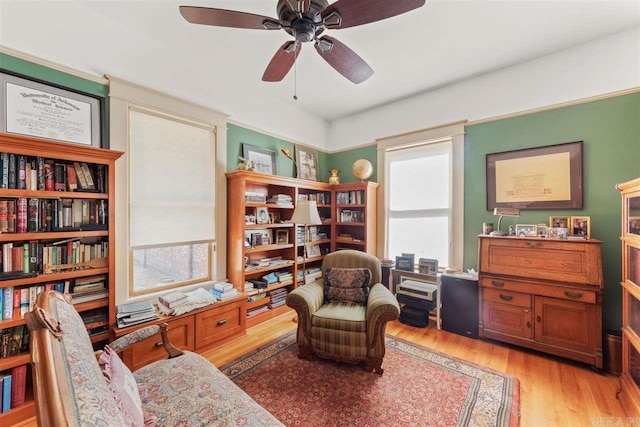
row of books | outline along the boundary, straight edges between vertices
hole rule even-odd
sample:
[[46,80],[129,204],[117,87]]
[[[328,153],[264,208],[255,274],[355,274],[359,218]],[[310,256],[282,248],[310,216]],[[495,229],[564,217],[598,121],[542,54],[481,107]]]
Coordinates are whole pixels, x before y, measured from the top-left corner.
[[21,353],[25,353],[29,351],[30,339],[29,331],[27,325],[20,325],[10,328],[0,329],[0,358],[5,358],[17,355]]
[[[81,243],[80,238],[74,238],[46,243],[39,241],[31,241],[23,243],[16,243],[10,242],[2,244],[0,257],[1,271],[5,273],[16,272],[44,274],[61,269],[56,267],[63,265],[72,270],[81,264],[100,259],[106,260],[108,256],[108,241],[99,241],[95,243]],[[0,281],[6,279],[0,275]]]
[[319,193],[298,194],[298,200],[303,200],[316,201],[318,205],[325,204],[331,204],[331,192],[317,192]]
[[0,373],[0,412],[7,412],[11,409],[21,406],[25,403],[26,390],[27,364],[14,367],[11,369]]
[[246,191],[245,194],[245,201],[248,202],[262,203],[266,203],[266,195],[262,193],[256,192]]
[[270,300],[267,305],[269,309],[276,308],[286,304],[286,298],[288,294],[287,288],[281,288],[270,291],[267,292]]
[[365,203],[364,190],[353,190],[351,191],[342,191],[336,192],[336,204],[361,204]]
[[0,156],[0,188],[42,191],[85,191],[106,192],[107,179],[105,166],[98,164],[90,164],[83,162],[73,162],[65,163],[45,158],[2,152]]
[[108,222],[108,202],[104,200],[94,200],[65,198],[61,199],[35,198],[9,198],[0,200],[0,232],[14,233],[62,231],[73,229],[91,230],[96,229],[106,229]]

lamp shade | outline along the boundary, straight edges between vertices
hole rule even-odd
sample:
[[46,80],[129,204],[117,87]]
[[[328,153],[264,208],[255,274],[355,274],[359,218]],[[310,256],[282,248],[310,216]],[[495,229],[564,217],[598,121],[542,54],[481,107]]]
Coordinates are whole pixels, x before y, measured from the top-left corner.
[[315,201],[310,201],[304,200],[297,203],[290,221],[296,224],[315,225],[322,224],[317,207]]

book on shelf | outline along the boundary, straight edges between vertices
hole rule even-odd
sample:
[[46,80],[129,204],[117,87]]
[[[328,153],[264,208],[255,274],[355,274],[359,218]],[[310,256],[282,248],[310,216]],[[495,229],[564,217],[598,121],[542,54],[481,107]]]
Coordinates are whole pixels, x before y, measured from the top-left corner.
[[228,289],[224,291],[221,291],[214,288],[212,288],[208,291],[218,300],[227,300],[234,297],[238,296],[241,294],[234,288]]
[[74,305],[77,304],[93,301],[109,297],[109,293],[108,289],[97,289],[99,290],[94,290],[78,293],[71,293],[72,302]]
[[175,290],[163,295],[158,298],[158,302],[165,306],[166,308],[171,309],[175,308],[181,305],[186,303],[188,299],[188,295],[179,290]]
[[226,282],[218,282],[214,284],[213,288],[220,291],[225,291],[230,290],[234,288],[233,284]]
[[159,316],[151,303],[147,301],[141,301],[143,302],[138,302],[120,305],[116,307],[116,314],[117,324],[119,328],[127,327],[153,320],[159,319]]
[[12,376],[10,395],[10,408],[16,408],[25,404],[26,388],[27,364],[22,365],[16,366],[11,369],[11,378]]
[[116,307],[116,315],[121,317],[142,312],[149,311],[149,310],[153,311],[153,306],[150,302],[146,301],[139,301],[141,302],[136,302],[118,305]]
[[3,374],[2,377],[2,412],[8,412],[11,408],[11,390],[12,378],[11,374]]

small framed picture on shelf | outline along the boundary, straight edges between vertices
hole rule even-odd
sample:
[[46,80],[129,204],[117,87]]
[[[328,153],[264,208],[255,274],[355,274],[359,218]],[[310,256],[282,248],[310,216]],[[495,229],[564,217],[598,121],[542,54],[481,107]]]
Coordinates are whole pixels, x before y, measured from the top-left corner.
[[256,172],[259,172],[276,175],[276,166],[275,151],[244,143],[242,145],[243,153],[243,157],[254,163]]
[[296,146],[297,166],[297,178],[315,181],[318,181],[318,151],[306,147],[300,146]]
[[538,237],[548,237],[548,232],[549,226],[548,228],[546,224],[538,224],[537,227],[537,233]]
[[412,256],[396,256],[396,260],[395,269],[399,270],[410,271],[414,272],[414,257]]
[[269,219],[269,223],[273,224],[280,223],[281,221],[280,217],[280,213],[277,211],[271,211],[268,213]]
[[262,245],[269,245],[273,243],[272,237],[271,230],[265,229],[266,230],[261,230],[261,239]]
[[251,225],[256,224],[256,217],[257,216],[253,215],[248,214],[250,215],[245,215],[245,224],[247,225]]
[[549,221],[549,227],[562,228],[569,228],[570,224],[571,217],[569,216],[550,216]]
[[547,230],[547,234],[548,238],[558,238],[558,232],[559,228],[555,227],[548,227]]
[[288,244],[289,242],[289,231],[287,230],[276,230],[276,244]]
[[307,258],[311,258],[321,256],[321,253],[320,248],[318,244],[307,244],[305,248],[306,250]]
[[265,207],[259,207],[257,208],[256,209],[256,223],[259,224],[268,224],[270,220],[269,215],[268,209]]
[[537,235],[537,225],[523,224],[517,224],[516,227],[516,235],[519,237],[536,237]]
[[418,272],[422,274],[435,275],[438,271],[438,260],[434,259],[420,258],[418,264]]
[[571,221],[570,232],[572,236],[581,237],[589,240],[591,233],[591,221],[589,216],[572,216]]

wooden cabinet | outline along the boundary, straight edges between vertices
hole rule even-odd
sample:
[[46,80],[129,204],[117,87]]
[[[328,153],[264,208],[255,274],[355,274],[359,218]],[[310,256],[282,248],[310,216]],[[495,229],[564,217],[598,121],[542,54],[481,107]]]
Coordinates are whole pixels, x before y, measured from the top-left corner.
[[[266,275],[273,273],[278,277],[278,281],[259,291],[258,296],[247,295],[247,327],[281,314],[290,309],[284,304],[275,306],[272,300],[274,291],[283,288],[290,292],[303,280],[302,270],[319,269],[325,254],[337,250],[347,248],[375,253],[376,239],[376,193],[378,184],[369,182],[332,185],[324,183],[246,171],[227,172],[228,198],[228,251],[227,272],[229,280],[241,292],[246,291],[245,282],[249,280],[260,280]],[[305,227],[301,224],[290,224],[295,205],[301,199],[316,200],[322,224]]]
[[627,410],[629,415],[640,416],[640,178],[628,182],[619,184],[616,188],[622,193],[622,237],[621,235],[623,260],[622,269],[622,354],[622,370],[620,381],[619,398]]
[[479,242],[479,252],[480,316],[479,335],[572,359],[602,368],[602,271],[600,253],[600,240],[563,240],[557,239],[481,236]]
[[[183,350],[201,352],[221,345],[245,333],[246,327],[244,304],[244,297],[237,297],[227,301],[219,301],[211,305],[177,316],[165,316],[161,315],[159,319],[139,325],[114,330],[116,338],[120,337],[146,326],[164,323],[168,323],[168,334],[172,344]],[[152,362],[166,358],[166,352],[159,337],[155,336],[135,344],[122,352],[122,360],[131,370],[135,370]]]
[[[1,334],[15,335],[21,329],[27,331],[23,316],[38,292],[48,288],[74,291],[75,285],[95,280],[103,290],[95,294],[83,296],[84,302],[77,301],[78,293],[74,293],[77,310],[84,319],[93,343],[106,343],[112,324],[115,320],[114,276],[112,272],[115,255],[114,234],[115,220],[108,212],[114,212],[115,162],[123,153],[110,150],[23,136],[0,134],[0,247],[2,251],[2,271],[0,281],[3,304],[0,325]],[[0,425],[12,425],[35,415],[30,372],[26,372],[26,403],[0,414]],[[11,374],[13,369],[26,364],[29,371],[30,354],[23,346],[22,351],[0,358],[0,374]],[[87,177],[83,174],[80,180],[85,164],[93,184],[94,189],[85,189]]]

